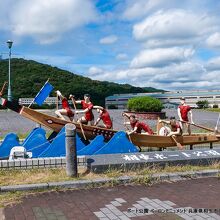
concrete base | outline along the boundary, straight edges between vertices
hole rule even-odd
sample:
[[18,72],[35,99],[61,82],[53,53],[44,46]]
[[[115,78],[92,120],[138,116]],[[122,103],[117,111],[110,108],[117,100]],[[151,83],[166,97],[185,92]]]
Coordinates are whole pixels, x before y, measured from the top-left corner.
[[213,149],[200,149],[192,150],[176,151],[144,152],[136,153],[118,154],[114,154],[91,156],[86,156],[87,164],[89,169],[93,172],[99,173],[103,172],[117,169],[124,170],[134,170],[139,168],[150,167],[154,165],[163,166],[167,165],[171,166],[184,165],[208,165],[220,161],[220,148]]

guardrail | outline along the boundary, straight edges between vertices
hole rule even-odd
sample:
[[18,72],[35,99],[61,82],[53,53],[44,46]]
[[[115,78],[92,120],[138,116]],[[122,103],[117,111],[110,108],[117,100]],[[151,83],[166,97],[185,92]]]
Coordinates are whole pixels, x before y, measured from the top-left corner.
[[[42,168],[48,168],[65,167],[66,165],[66,157],[54,157],[52,158],[41,158],[23,159],[5,160],[0,160],[0,169],[13,169],[11,168],[18,169],[23,169]],[[77,162],[79,167],[87,167],[87,161],[85,156],[78,156],[77,158]]]

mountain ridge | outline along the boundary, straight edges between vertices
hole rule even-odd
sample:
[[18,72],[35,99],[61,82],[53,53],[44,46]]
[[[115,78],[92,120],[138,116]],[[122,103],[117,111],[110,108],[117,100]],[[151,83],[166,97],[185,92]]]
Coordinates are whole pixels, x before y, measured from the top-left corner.
[[[35,97],[35,96],[49,77],[50,83],[54,86],[54,90],[51,95],[55,95],[54,91],[59,90],[65,95],[74,94],[78,98],[83,98],[83,94],[88,93],[91,95],[93,102],[97,104],[104,105],[105,97],[115,94],[130,93],[159,92],[164,90],[160,90],[150,87],[144,87],[146,88],[137,87],[127,84],[120,84],[112,82],[104,81],[93,80],[87,77],[82,76],[59,68],[37,62],[37,61],[14,58],[11,61],[11,81],[12,95],[14,99],[23,98]],[[4,81],[8,81],[8,60],[6,59],[4,60],[0,60],[0,80],[2,85]]]

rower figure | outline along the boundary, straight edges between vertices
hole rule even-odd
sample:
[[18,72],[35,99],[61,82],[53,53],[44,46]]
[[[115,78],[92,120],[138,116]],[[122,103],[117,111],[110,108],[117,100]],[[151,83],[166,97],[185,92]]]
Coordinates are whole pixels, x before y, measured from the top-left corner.
[[191,135],[191,131],[190,124],[186,122],[189,122],[188,115],[189,113],[191,122],[193,125],[194,123],[192,118],[193,114],[192,116],[192,111],[190,106],[186,104],[185,99],[183,96],[180,100],[181,103],[178,107],[178,114],[180,121],[180,125],[183,131],[183,127],[187,127],[187,128],[189,135]]
[[58,99],[60,99],[62,104],[62,109],[59,109],[55,111],[55,114],[60,118],[64,120],[66,120],[63,115],[68,116],[71,122],[74,118],[74,113],[71,109],[69,105],[68,100],[65,96],[63,96],[59,90],[56,91]]
[[83,110],[76,110],[75,113],[77,114],[81,113],[85,113],[85,115],[81,117],[78,121],[79,122],[83,124],[88,124],[93,125],[94,123],[94,116],[92,111],[93,107],[93,103],[90,100],[90,96],[89,94],[85,94],[84,96],[84,100],[77,100],[77,101],[75,100],[73,95],[70,95],[70,97],[72,101],[74,106],[76,105],[74,104],[81,104]]
[[128,118],[129,120],[129,122],[124,122],[124,125],[130,125],[132,129],[132,131],[129,131],[127,132],[128,134],[129,135],[133,133],[142,133],[142,131],[144,131],[143,133],[149,135],[153,135],[153,132],[151,128],[146,124],[142,122],[140,122],[136,119],[135,115],[129,115],[126,113],[122,113],[123,118],[124,116]]
[[[94,126],[103,127],[108,129],[112,129],[112,121],[108,112],[106,109],[100,106],[95,106],[92,108],[97,109],[98,114],[99,112],[99,117],[97,119],[94,125]],[[100,121],[101,120],[103,121],[103,125],[98,125]]]
[[166,136],[177,136],[182,135],[182,129],[179,122],[176,121],[175,117],[170,117],[170,120],[166,121],[168,120],[159,120],[159,123],[162,123],[170,125],[171,128],[167,127],[168,126],[164,126],[160,129],[159,134],[159,135]]

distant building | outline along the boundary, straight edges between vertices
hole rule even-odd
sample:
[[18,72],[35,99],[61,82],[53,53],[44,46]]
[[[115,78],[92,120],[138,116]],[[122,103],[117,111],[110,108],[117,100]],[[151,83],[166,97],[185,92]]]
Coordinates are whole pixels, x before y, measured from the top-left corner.
[[[22,105],[29,105],[33,100],[33,98],[19,98],[19,104]],[[45,100],[44,104],[53,105],[51,104],[56,104],[57,102],[57,97],[49,97]]]
[[218,105],[220,108],[220,90],[204,90],[202,91],[180,91],[153,93],[142,93],[120,94],[115,94],[111,96],[106,97],[105,102],[106,109],[107,108],[112,108],[117,107],[115,108],[123,109],[127,108],[127,105],[128,99],[135,97],[144,96],[150,96],[158,99],[161,100],[164,105],[165,108],[177,108],[180,102],[180,98],[183,97],[186,99],[187,104],[188,104],[192,107],[197,107],[196,102],[201,101],[207,100],[211,108],[214,105]]

